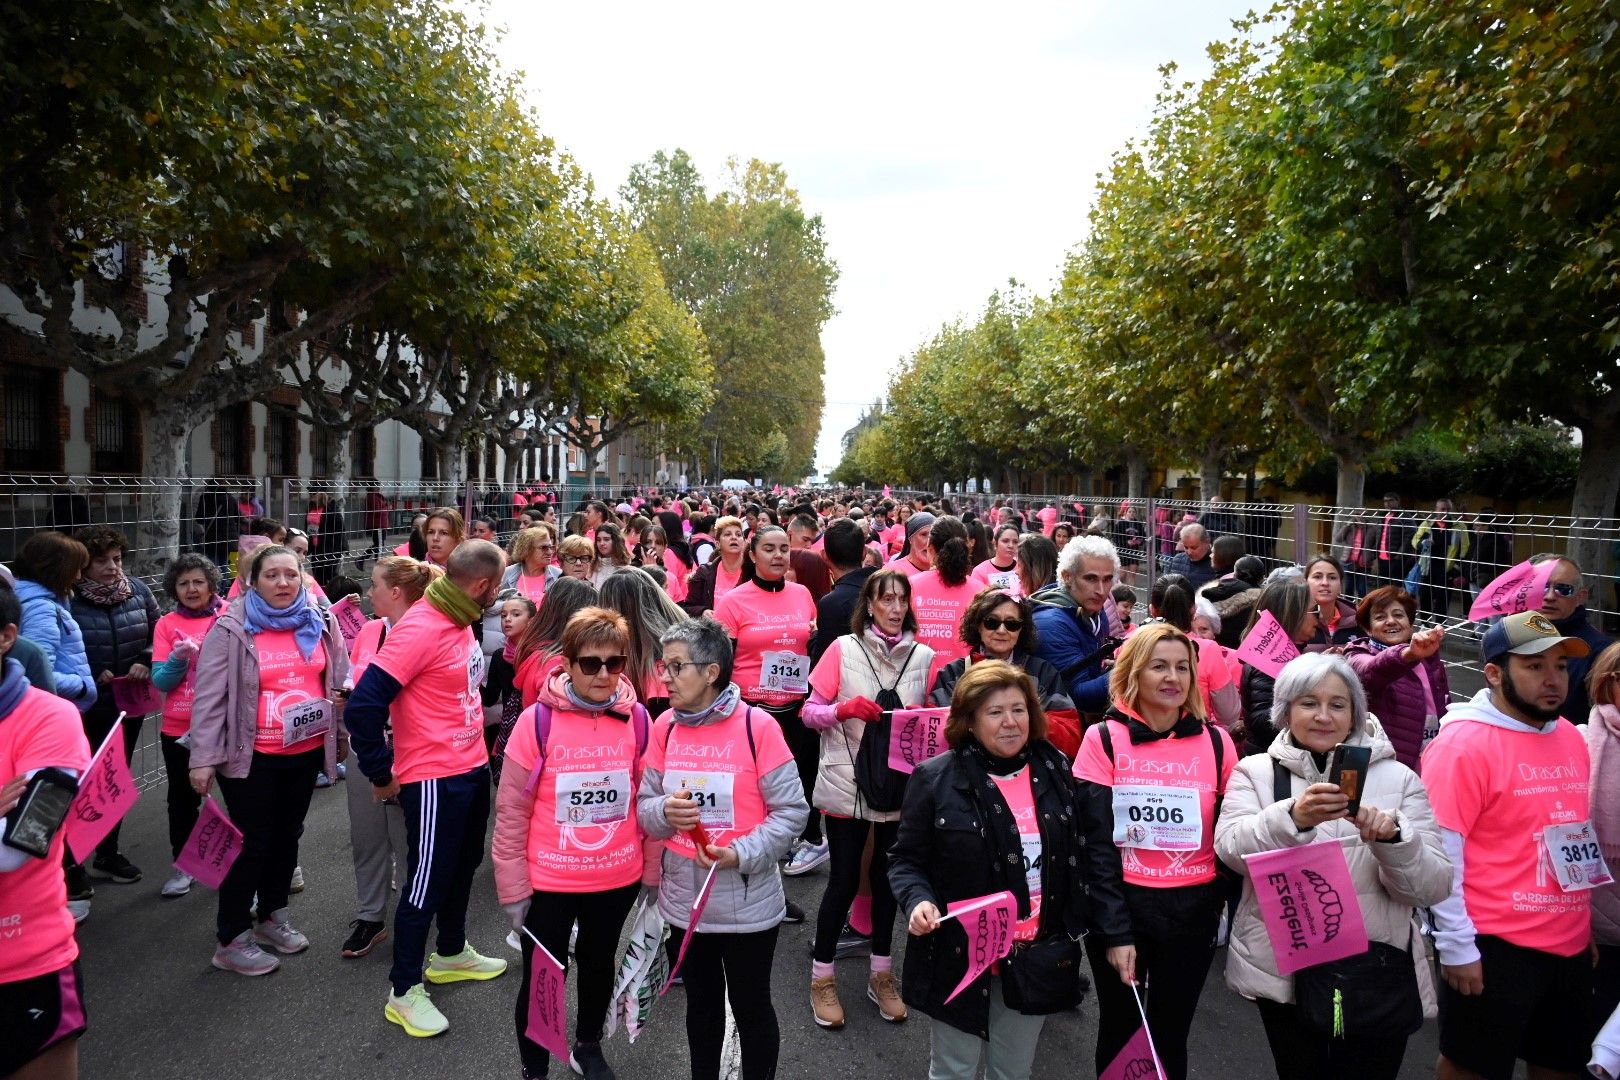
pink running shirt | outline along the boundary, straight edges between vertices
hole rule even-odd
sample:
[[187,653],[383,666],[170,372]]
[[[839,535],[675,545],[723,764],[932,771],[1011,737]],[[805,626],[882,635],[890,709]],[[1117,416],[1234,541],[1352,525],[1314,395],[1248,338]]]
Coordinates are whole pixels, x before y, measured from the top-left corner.
[[[196,618],[181,615],[177,612],[170,612],[160,617],[154,628],[153,647],[153,665],[164,662],[170,657],[176,644],[183,638],[190,638],[200,646],[217,619],[218,613]],[[189,732],[195,689],[196,656],[194,656],[183,681],[165,695],[160,734],[177,738]]]
[[[282,714],[292,706],[325,696],[324,676],[327,660],[324,642],[318,643],[309,660],[304,660],[291,631],[268,630],[252,636],[259,669],[259,692],[254,752],[278,755],[303,753],[322,746],[323,736],[314,736],[284,747]],[[329,703],[328,716],[335,724],[335,714]]]
[[991,776],[993,780],[1012,812],[1021,841],[1026,879],[1030,901],[1030,915],[1018,921],[1014,930],[1014,941],[1033,941],[1038,933],[1042,894],[1041,871],[1042,844],[1029,769],[1025,767],[1010,776]]
[[[816,618],[816,606],[807,588],[795,582],[785,582],[781,591],[766,591],[752,581],[738,587],[716,602],[715,617],[737,642],[733,678],[747,700],[772,706],[787,705],[804,698],[808,694],[809,646]],[[791,689],[794,680],[788,680],[788,688],[773,688],[763,663],[766,653],[776,654],[779,661],[796,658],[786,665],[794,668],[807,685],[805,689]]]
[[460,775],[487,764],[480,689],[483,680],[484,654],[469,628],[459,627],[424,598],[413,605],[392,628],[373,662],[403,687],[390,708],[394,737],[394,776],[401,784]]

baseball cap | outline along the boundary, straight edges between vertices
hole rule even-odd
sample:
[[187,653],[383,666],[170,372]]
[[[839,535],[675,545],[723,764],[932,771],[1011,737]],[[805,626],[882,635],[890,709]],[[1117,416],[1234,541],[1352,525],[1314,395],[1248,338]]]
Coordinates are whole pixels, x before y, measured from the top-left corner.
[[1555,625],[1540,612],[1528,611],[1505,616],[1488,629],[1482,640],[1481,655],[1485,663],[1494,662],[1506,654],[1537,655],[1563,645],[1565,655],[1576,658],[1589,656],[1591,650],[1588,644],[1580,638],[1561,635]]

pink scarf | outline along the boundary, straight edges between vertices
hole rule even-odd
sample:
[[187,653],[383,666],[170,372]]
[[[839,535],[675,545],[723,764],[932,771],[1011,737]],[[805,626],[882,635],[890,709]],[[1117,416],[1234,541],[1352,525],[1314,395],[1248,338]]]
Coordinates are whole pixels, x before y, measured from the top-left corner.
[[1590,803],[1592,820],[1606,860],[1620,858],[1620,745],[1620,709],[1608,704],[1594,705],[1585,733],[1591,760],[1590,786],[1591,796]]

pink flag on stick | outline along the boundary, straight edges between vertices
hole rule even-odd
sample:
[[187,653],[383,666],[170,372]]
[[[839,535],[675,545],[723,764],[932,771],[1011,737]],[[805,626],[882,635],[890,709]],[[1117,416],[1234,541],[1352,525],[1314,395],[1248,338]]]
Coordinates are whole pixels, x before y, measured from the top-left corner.
[[1369,948],[1369,940],[1342,844],[1328,841],[1245,856],[1263,920],[1282,975],[1341,958],[1362,954]]
[[115,705],[121,711],[132,717],[142,717],[161,712],[163,707],[163,698],[149,679],[139,680],[126,676],[112,679],[112,688]]
[[533,947],[530,965],[530,983],[525,1035],[532,1041],[539,1044],[554,1056],[565,1062],[569,1060],[571,1045],[566,1033],[566,979],[563,966],[529,933]]
[[124,755],[123,712],[119,717],[80,780],[79,790],[71,806],[66,824],[66,842],[75,860],[81,863],[88,860],[96,847],[136,802],[137,790]]
[[946,999],[948,1003],[995,963],[1009,954],[1013,941],[1013,932],[1017,917],[1017,900],[1010,891],[1003,891],[954,904],[944,919],[960,918],[968,940],[968,968],[961,981]]
[[330,613],[334,618],[347,648],[352,649],[354,642],[367,621],[365,615],[351,594],[342,598],[331,606]]
[[1499,616],[1522,612],[1539,606],[1549,586],[1550,579],[1558,564],[1558,559],[1549,559],[1535,566],[1527,560],[1512,567],[1494,579],[1484,587],[1471,606],[1468,615],[1469,619],[1482,621]]
[[206,798],[201,806],[197,822],[187,839],[181,853],[174,863],[176,868],[213,889],[218,890],[240,853],[242,846],[242,834],[224,814],[212,798]]
[[888,761],[888,768],[908,775],[920,764],[945,752],[947,745],[944,738],[944,729],[949,713],[949,708],[924,708],[920,709],[897,709],[892,711]]
[[1254,628],[1242,642],[1236,653],[1240,660],[1276,679],[1286,664],[1299,655],[1299,651],[1274,615],[1268,611],[1262,613]]
[[885,484],[882,490],[882,498],[886,499],[891,498],[891,485]]
[[1148,1034],[1147,1027],[1142,1025],[1113,1060],[1099,1075],[1099,1080],[1149,1080],[1162,1076]]
[[719,867],[716,863],[711,868],[693,904],[688,927],[684,934],[674,963],[671,967],[668,978],[659,992],[659,996],[664,996],[672,986],[686,955],[692,934],[696,931],[713,890],[715,879]]

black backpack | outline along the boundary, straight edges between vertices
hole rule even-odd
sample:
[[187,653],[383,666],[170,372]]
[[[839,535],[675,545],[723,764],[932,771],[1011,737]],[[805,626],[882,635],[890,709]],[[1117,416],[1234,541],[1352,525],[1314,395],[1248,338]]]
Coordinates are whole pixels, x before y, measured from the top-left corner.
[[854,760],[854,777],[858,792],[872,810],[883,812],[899,811],[902,804],[908,776],[887,767],[892,725],[892,710],[906,707],[896,689],[916,651],[914,644],[891,687],[883,687],[870,657],[857,639],[855,643],[867,661],[880,688],[875,700],[884,713],[880,722],[866,724]]

